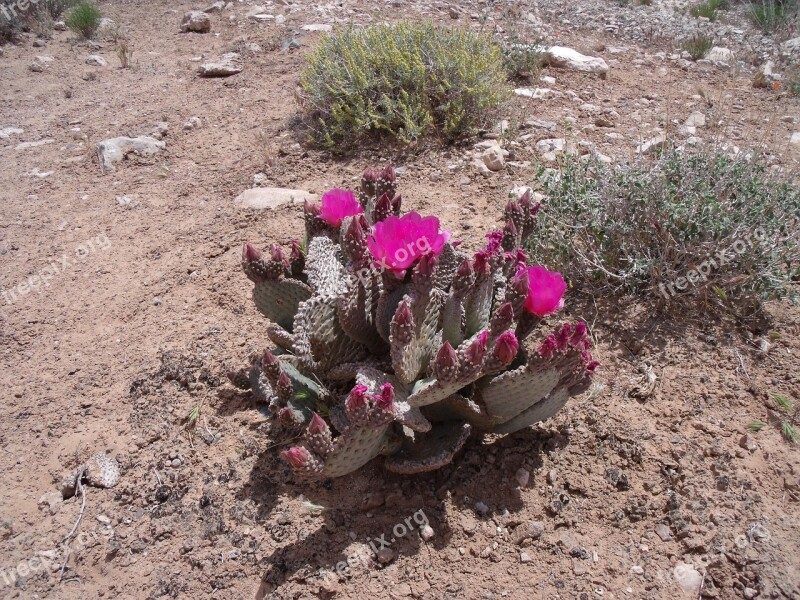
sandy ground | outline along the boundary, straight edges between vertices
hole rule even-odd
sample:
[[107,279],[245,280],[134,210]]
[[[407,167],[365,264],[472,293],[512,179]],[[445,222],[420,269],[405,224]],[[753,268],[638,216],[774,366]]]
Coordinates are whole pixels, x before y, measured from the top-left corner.
[[[34,48],[30,36],[0,56],[0,126],[25,130],[0,141],[0,288],[8,293],[0,299],[0,463],[8,476],[0,491],[0,596],[11,598],[373,598],[681,598],[675,570],[688,562],[703,576],[703,598],[800,598],[800,456],[769,417],[772,393],[800,400],[798,309],[772,305],[769,329],[746,334],[715,329],[678,329],[633,307],[569,308],[567,315],[595,322],[602,387],[572,402],[552,421],[503,439],[488,438],[451,467],[423,477],[405,478],[383,472],[378,460],[354,475],[323,484],[297,486],[267,442],[268,420],[249,395],[236,391],[221,376],[266,345],[265,324],[250,301],[250,285],[239,268],[241,243],[289,242],[303,226],[298,206],[259,212],[235,207],[233,200],[262,171],[268,184],[320,193],[333,186],[355,187],[364,165],[391,162],[406,168],[399,180],[406,208],[436,214],[458,238],[492,229],[512,186],[533,182],[536,166],[535,140],[553,135],[521,128],[507,141],[522,165],[485,178],[470,168],[465,147],[387,153],[371,147],[345,160],[299,146],[292,124],[298,68],[320,33],[299,34],[300,50],[279,49],[303,24],[381,19],[379,3],[347,2],[325,8],[306,1],[267,9],[287,16],[285,25],[248,23],[249,4],[238,3],[213,17],[212,34],[178,34],[181,15],[194,5],[143,0],[103,2],[103,12],[126,30],[134,50],[134,68],[121,70],[111,40],[94,52],[58,31],[44,48]],[[749,75],[713,69],[689,69],[599,32],[562,32],[560,42],[605,57],[611,67],[608,78],[551,70],[555,95],[542,101],[514,97],[498,116],[518,125],[531,118],[577,122],[565,132],[619,161],[659,126],[675,132],[694,109],[708,114],[705,143],[768,147],[775,168],[795,169],[800,152],[787,142],[800,114],[798,99],[750,86]],[[95,452],[107,452],[122,464],[121,482],[113,489],[87,488],[85,513],[69,556],[61,544],[80,512],[80,499],[58,500],[58,481]],[[103,175],[93,145],[113,136],[150,132],[159,121],[168,123],[165,151],[149,159],[132,157]],[[198,79],[195,59],[241,48],[247,41],[263,45],[263,53],[244,52],[244,72],[227,79]],[[392,4],[395,14],[452,21],[440,7],[408,2]],[[395,538],[392,561],[378,566],[367,557],[370,541]],[[616,111],[614,127],[596,127],[585,103]],[[203,403],[197,435],[188,434],[183,419],[196,403]],[[517,544],[514,532],[541,522],[541,536]],[[55,58],[40,74],[28,69],[37,54]],[[418,534],[422,522],[430,523],[436,535],[425,543]],[[748,434],[745,426],[757,418],[769,422],[761,432]],[[85,65],[89,53],[105,56],[108,67]],[[655,386],[640,393],[647,368],[657,375]],[[520,467],[530,471],[530,483],[521,489],[515,475]],[[185,120],[197,116],[204,126],[184,131]],[[26,290],[24,282],[42,274],[48,280]],[[334,574],[338,562],[351,559],[345,576]],[[758,351],[761,337],[773,340],[767,354]],[[51,142],[22,149],[17,144],[43,140]]]

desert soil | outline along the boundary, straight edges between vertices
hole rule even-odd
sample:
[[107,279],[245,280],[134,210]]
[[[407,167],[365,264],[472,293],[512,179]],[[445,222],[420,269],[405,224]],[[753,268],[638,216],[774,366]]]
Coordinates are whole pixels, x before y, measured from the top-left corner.
[[[796,170],[800,148],[788,141],[799,128],[800,102],[780,90],[752,88],[753,64],[729,69],[674,60],[670,39],[656,36],[645,43],[613,31],[553,21],[556,9],[536,12],[560,43],[605,58],[609,76],[545,69],[556,81],[545,99],[512,98],[497,116],[512,125],[501,141],[512,153],[505,169],[483,176],[470,163],[471,146],[393,150],[368,147],[345,160],[299,145],[293,121],[298,70],[321,34],[301,26],[349,21],[358,25],[403,16],[467,27],[504,26],[502,4],[368,1],[266,3],[264,12],[286,18],[256,23],[246,17],[255,5],[239,1],[212,15],[211,34],[178,33],[184,11],[205,7],[183,1],[113,0],[99,6],[125,32],[134,51],[132,68],[122,70],[108,34],[94,50],[59,30],[40,48],[28,34],[0,56],[0,126],[23,129],[0,141],[0,290],[17,290],[0,300],[0,463],[7,477],[0,489],[0,598],[349,598],[694,598],[680,587],[700,577],[702,598],[800,598],[800,453],[781,436],[770,397],[780,393],[800,403],[800,311],[784,303],[769,305],[770,323],[751,331],[689,326],[654,319],[642,308],[568,303],[567,316],[593,322],[601,384],[568,404],[554,419],[506,438],[487,437],[445,470],[411,478],[388,474],[377,460],[351,476],[314,485],[296,483],[268,440],[269,420],[251,396],[232,388],[223,375],[266,347],[265,323],[250,301],[250,285],[239,267],[241,243],[286,243],[302,230],[300,206],[260,211],[237,207],[233,201],[261,172],[263,185],[304,189],[317,195],[334,186],[355,187],[366,164],[402,166],[399,182],[406,208],[434,214],[471,248],[496,225],[510,189],[533,182],[540,161],[535,141],[556,136],[589,143],[616,162],[634,157],[636,145],[663,129],[680,139],[682,122],[695,110],[705,113],[707,125],[695,133],[708,146],[764,149],[774,169]],[[62,543],[82,509],[80,496],[61,500],[59,481],[97,451],[120,461],[121,481],[112,489],[86,488],[86,509],[69,553]],[[96,160],[95,144],[110,137],[152,132],[163,120],[166,149],[152,157],[130,157],[105,174]],[[197,78],[198,59],[241,50],[244,71],[226,79]],[[19,286],[53,263],[47,284],[22,292]],[[532,118],[557,123],[557,133],[519,125]],[[189,433],[184,418],[201,403],[197,429]],[[54,57],[40,73],[28,69],[38,54]],[[389,545],[380,563],[369,556],[381,538]],[[108,66],[86,65],[88,54],[102,55]],[[660,5],[639,6],[644,23]],[[335,565],[349,558],[353,568],[338,576]],[[768,424],[756,434],[746,429],[757,418]],[[199,117],[202,127],[183,129],[190,117]],[[596,126],[598,113],[608,116],[610,126]],[[623,10],[611,1],[594,10]],[[434,536],[420,537],[426,521]]]

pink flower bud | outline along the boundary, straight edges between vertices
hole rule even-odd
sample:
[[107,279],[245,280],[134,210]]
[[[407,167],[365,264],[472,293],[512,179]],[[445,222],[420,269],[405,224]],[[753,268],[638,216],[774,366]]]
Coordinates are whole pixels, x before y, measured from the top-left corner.
[[472,365],[477,366],[481,365],[486,351],[488,336],[488,331],[482,331],[475,337],[468,347],[465,353],[467,359]]
[[304,212],[306,216],[311,217],[318,217],[320,214],[320,206],[307,199],[304,202]]
[[518,340],[512,331],[507,331],[499,336],[495,344],[493,351],[493,356],[500,362],[505,365],[509,364],[515,359],[519,346]]
[[556,335],[556,339],[557,347],[560,352],[566,351],[569,346],[569,343],[572,332],[572,327],[570,323],[564,323],[563,325]]
[[349,394],[345,402],[347,410],[357,410],[367,405],[368,403],[367,393],[368,389],[365,385],[359,384],[354,387]]
[[259,261],[263,260],[263,256],[261,252],[253,245],[248,242],[245,242],[243,248],[242,257],[242,261],[246,263],[250,263]]
[[556,339],[554,335],[550,334],[542,343],[537,349],[537,353],[543,358],[548,359],[552,358],[557,349],[557,344]]
[[320,415],[314,412],[310,423],[307,430],[309,434],[324,434],[329,432],[329,428],[327,424]]
[[451,381],[457,373],[459,364],[457,355],[449,341],[445,341],[437,354],[434,364],[434,374],[437,379],[444,381]]
[[281,457],[290,465],[294,468],[304,468],[310,459],[310,455],[308,450],[301,446],[295,446],[285,451],[281,452]]
[[377,407],[387,412],[392,412],[394,408],[395,391],[391,383],[387,382],[382,385],[380,395],[375,397],[375,403]]

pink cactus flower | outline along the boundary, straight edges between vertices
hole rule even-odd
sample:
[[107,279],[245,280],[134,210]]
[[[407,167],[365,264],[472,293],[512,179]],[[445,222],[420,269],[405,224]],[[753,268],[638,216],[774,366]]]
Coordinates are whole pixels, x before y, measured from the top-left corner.
[[375,405],[379,408],[387,412],[392,412],[394,408],[393,402],[395,397],[395,392],[392,384],[387,382],[382,385],[380,394],[375,396]]
[[303,468],[310,459],[310,455],[307,449],[301,446],[296,446],[280,453],[284,460],[294,468]]
[[529,280],[529,292],[525,304],[525,309],[536,316],[543,317],[562,308],[564,303],[563,297],[568,286],[559,272],[551,271],[541,266],[531,266],[523,269],[527,272]]
[[354,216],[363,213],[363,209],[352,191],[340,189],[333,189],[323,194],[321,201],[320,217],[333,227],[340,227],[344,219],[349,216]]
[[488,336],[488,331],[484,330],[477,335],[470,344],[466,351],[466,358],[474,365],[480,365],[482,362],[486,351]]
[[436,216],[421,217],[417,212],[411,212],[401,217],[392,215],[374,225],[372,234],[367,238],[367,246],[380,267],[386,268],[400,278],[404,276],[407,269],[413,265],[420,257],[426,254],[437,256],[451,236],[449,232],[439,230],[439,220]]
[[368,403],[368,399],[367,395],[368,389],[365,385],[358,384],[350,392],[346,400],[346,405],[349,410],[357,410],[367,405]]

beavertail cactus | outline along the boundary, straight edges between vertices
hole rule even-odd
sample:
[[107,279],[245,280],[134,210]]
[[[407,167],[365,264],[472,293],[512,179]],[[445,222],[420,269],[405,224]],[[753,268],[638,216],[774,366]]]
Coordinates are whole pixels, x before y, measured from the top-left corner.
[[[585,391],[598,364],[591,356],[589,335],[585,322],[563,323],[550,332],[544,330],[542,319],[562,308],[567,285],[561,274],[530,264],[521,247],[533,232],[538,208],[528,193],[507,203],[503,230],[488,233],[486,245],[473,254],[463,253],[434,216],[424,217],[413,211],[402,215],[394,169],[388,167],[382,170],[366,169],[358,192],[336,189],[323,195],[321,205],[305,202],[305,243],[292,242],[287,250],[274,243],[265,253],[246,242],[242,256],[243,271],[254,284],[253,297],[258,310],[272,322],[266,331],[274,347],[255,359],[250,367],[228,375],[236,386],[252,390],[256,398],[267,403],[274,418],[272,434],[283,440],[300,439],[280,454],[299,476],[322,478],[344,476],[383,453],[387,470],[402,473],[430,471],[449,463],[474,432],[510,433],[553,416],[570,397]],[[537,343],[525,343],[534,332],[541,337]]]

